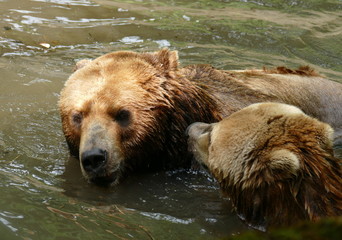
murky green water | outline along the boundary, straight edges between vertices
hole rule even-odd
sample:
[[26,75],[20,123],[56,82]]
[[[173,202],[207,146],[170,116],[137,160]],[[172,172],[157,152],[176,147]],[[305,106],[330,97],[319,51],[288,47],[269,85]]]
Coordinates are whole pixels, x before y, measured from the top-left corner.
[[[97,0],[0,0],[0,210],[0,239],[206,239],[216,239],[238,233],[247,229],[231,211],[229,200],[221,198],[217,185],[207,175],[194,172],[178,171],[131,177],[115,189],[103,189],[86,183],[82,178],[77,161],[70,159],[61,129],[58,110],[56,105],[60,91],[76,60],[95,57],[111,51],[120,50],[153,51],[163,47],[179,50],[182,64],[199,63],[209,63],[219,68],[236,69],[281,65],[292,67],[308,64],[335,81],[342,81],[342,2],[338,0],[285,0],[196,1],[182,0],[129,0],[125,1]],[[51,46],[45,49],[40,43],[47,43]]]

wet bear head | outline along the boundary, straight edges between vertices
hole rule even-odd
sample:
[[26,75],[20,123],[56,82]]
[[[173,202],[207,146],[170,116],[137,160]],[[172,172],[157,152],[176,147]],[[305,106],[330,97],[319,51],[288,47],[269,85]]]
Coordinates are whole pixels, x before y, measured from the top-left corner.
[[[154,53],[115,52],[100,57],[94,60],[83,60],[76,65],[76,70],[67,81],[61,93],[59,104],[64,133],[71,153],[80,159],[80,163],[83,174],[88,180],[102,185],[115,184],[126,174],[131,171],[138,171],[170,168],[189,165],[186,155],[186,141],[183,136],[187,125],[199,119],[214,122],[215,110],[214,103],[204,92],[177,73],[178,67],[178,57],[177,52],[164,49]],[[203,99],[207,99],[203,108],[197,106]],[[180,157],[179,153],[183,153],[183,157]]]
[[259,103],[248,106],[217,123],[208,124],[204,123],[193,123],[187,130],[189,137],[189,148],[195,158],[209,170],[218,181],[223,193],[229,196],[237,212],[242,219],[256,228],[264,228],[270,225],[290,224],[303,219],[316,220],[325,216],[334,216],[342,214],[342,196],[339,190],[342,186],[341,181],[341,161],[333,157],[332,143],[333,131],[329,125],[306,115],[299,109],[293,106],[277,103]]

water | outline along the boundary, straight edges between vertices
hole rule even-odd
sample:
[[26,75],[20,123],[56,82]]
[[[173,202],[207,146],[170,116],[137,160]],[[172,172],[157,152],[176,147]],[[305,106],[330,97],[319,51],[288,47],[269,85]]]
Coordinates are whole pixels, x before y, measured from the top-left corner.
[[[100,188],[85,182],[81,175],[77,160],[70,158],[63,136],[57,106],[58,96],[64,82],[72,71],[75,61],[85,58],[93,58],[108,52],[119,50],[152,51],[165,47],[178,50],[182,64],[199,63],[209,63],[219,68],[238,69],[282,65],[293,67],[300,65],[310,65],[333,80],[341,82],[342,72],[342,14],[342,2],[337,0],[300,1],[296,0],[279,1],[275,0],[207,1],[170,0],[156,1],[130,0],[124,1],[96,0],[0,0],[0,66],[1,70],[0,95],[0,239],[216,239],[239,233],[247,229],[232,212],[229,200],[221,197],[217,184],[205,173],[179,171],[133,176],[114,189]],[[341,148],[336,151],[342,157]]]

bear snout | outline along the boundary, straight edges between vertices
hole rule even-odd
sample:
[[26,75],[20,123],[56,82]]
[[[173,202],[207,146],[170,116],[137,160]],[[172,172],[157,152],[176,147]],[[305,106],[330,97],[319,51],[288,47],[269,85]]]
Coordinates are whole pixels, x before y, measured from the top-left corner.
[[206,132],[211,130],[211,124],[199,122],[195,122],[195,123],[190,124],[187,128],[185,132],[186,136],[192,138],[197,138],[202,134]]
[[80,164],[83,176],[90,182],[92,182],[102,186],[113,185],[117,183],[122,174],[121,172],[123,169],[122,165],[124,165],[124,157],[122,151],[115,140],[117,132],[108,130],[108,127],[103,119],[99,118],[92,118],[88,116],[89,119],[84,121],[82,128],[79,151]]
[[92,148],[92,149],[85,151],[79,155],[81,156],[80,163],[81,161],[83,175],[88,179],[88,181],[96,184],[100,186],[109,186],[117,184],[122,174],[117,166],[115,170],[108,170],[111,169],[110,157],[110,154],[106,150],[99,148]]
[[107,161],[107,151],[99,148],[96,148],[86,151],[81,154],[81,162],[85,171],[92,174],[98,175],[102,175],[101,172],[104,172],[106,167]]

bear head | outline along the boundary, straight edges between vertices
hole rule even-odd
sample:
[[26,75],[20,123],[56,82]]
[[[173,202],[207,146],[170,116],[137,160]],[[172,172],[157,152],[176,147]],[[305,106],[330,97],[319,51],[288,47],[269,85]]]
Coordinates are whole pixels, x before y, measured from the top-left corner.
[[209,170],[218,181],[224,194],[229,196],[239,216],[249,224],[256,228],[263,229],[270,225],[290,224],[298,220],[308,219],[315,220],[325,216],[334,216],[342,213],[342,193],[337,189],[342,189],[342,178],[341,161],[333,157],[332,143],[333,131],[330,126],[306,115],[299,109],[293,106],[277,103],[257,103],[249,106],[237,112],[217,123],[208,124],[204,123],[194,123],[187,128],[189,150],[193,153],[195,158]]
[[103,185],[115,184],[130,171],[140,171],[162,169],[171,169],[177,167],[188,167],[190,162],[184,137],[184,129],[191,123],[197,121],[215,122],[219,119],[216,104],[205,91],[191,83],[178,72],[178,57],[177,52],[164,49],[153,53],[139,53],[124,51],[115,52],[100,57],[94,60],[83,60],[77,63],[75,71],[66,82],[60,96],[59,105],[64,133],[71,153],[80,159],[82,173],[88,180]]

